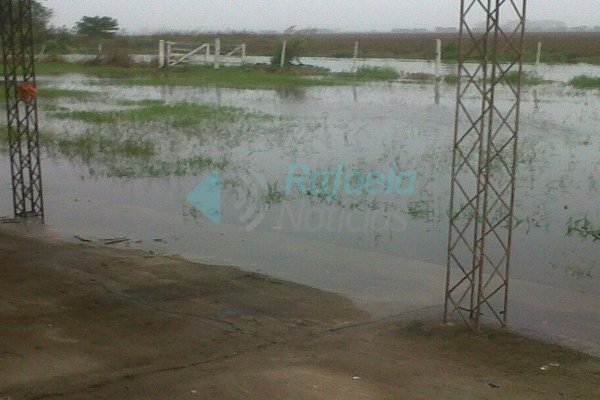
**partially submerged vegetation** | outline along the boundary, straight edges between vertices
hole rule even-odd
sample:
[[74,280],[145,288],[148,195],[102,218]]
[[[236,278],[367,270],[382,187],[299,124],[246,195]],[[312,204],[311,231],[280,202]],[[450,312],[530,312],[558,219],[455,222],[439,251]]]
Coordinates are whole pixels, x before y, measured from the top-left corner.
[[600,225],[596,226],[590,221],[587,215],[581,218],[571,218],[568,223],[567,236],[572,236],[570,235],[576,234],[584,238],[591,238],[595,241],[600,240]]
[[583,75],[579,75],[568,82],[572,87],[580,89],[595,89],[600,88],[600,77],[594,77]]
[[[539,76],[533,73],[527,72],[523,72],[521,78],[521,84],[528,86],[535,86],[543,84],[545,80]],[[502,79],[502,81],[513,85],[518,83],[519,79],[519,72],[514,71],[506,74]]]
[[[38,94],[38,98],[51,100],[68,98],[78,100],[86,100],[101,96],[100,92],[87,91],[83,90],[58,89],[52,88],[48,88],[40,87]],[[0,91],[0,99],[6,99],[6,93],[3,86]]]
[[403,75],[403,79],[410,81],[417,82],[432,82],[436,79],[435,75],[427,73],[409,73]]
[[386,67],[359,67],[355,75],[357,79],[362,80],[394,80],[399,79],[400,75],[394,68]]
[[145,123],[155,121],[165,121],[170,127],[177,128],[184,128],[193,126],[207,121],[216,122],[232,122],[239,118],[251,116],[258,118],[268,118],[268,115],[258,114],[250,114],[241,109],[230,107],[221,107],[204,104],[190,103],[185,102],[170,105],[152,101],[141,107],[132,109],[104,111],[62,111],[52,113],[50,116],[61,119],[70,119],[77,120],[89,123],[109,123],[138,122]]
[[[199,175],[209,168],[225,168],[227,160],[215,160],[211,157],[202,155],[190,155],[167,158],[161,153],[157,143],[138,134],[126,135],[119,131],[88,129],[83,133],[75,135],[69,134],[59,134],[44,132],[40,133],[40,141],[42,146],[52,158],[58,155],[71,160],[75,159],[88,166],[88,173],[92,176],[101,176],[125,178],[159,177],[170,176]],[[8,136],[5,126],[0,131],[0,154],[8,151]]]
[[225,66],[216,71],[212,66],[197,65],[179,66],[166,71],[146,66],[125,67],[106,65],[93,65],[78,63],[64,63],[51,62],[40,64],[38,70],[40,74],[52,74],[82,73],[106,79],[103,83],[113,83],[123,85],[139,85],[198,86],[233,88],[253,88],[276,89],[290,87],[330,86],[352,84],[356,82],[383,81],[398,79],[399,74],[391,68],[375,68],[367,67],[359,69],[358,74],[340,73],[332,73],[325,69],[308,66],[289,66],[284,68],[268,65],[247,65],[239,67]]
[[[521,79],[521,84],[527,86],[536,86],[541,85],[545,83],[549,83],[552,81],[548,81],[533,73],[527,72],[523,72]],[[519,74],[516,70],[508,73],[500,79],[500,83],[507,83],[513,85],[518,83],[519,78]],[[459,77],[454,74],[443,77],[445,83],[454,85],[458,83]]]

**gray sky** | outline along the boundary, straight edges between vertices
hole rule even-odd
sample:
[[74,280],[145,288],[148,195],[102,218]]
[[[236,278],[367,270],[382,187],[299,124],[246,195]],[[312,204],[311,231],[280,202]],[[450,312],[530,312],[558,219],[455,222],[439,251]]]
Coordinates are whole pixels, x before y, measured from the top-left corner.
[[[282,30],[292,25],[336,29],[347,31],[389,30],[395,28],[407,28],[445,26],[457,26],[459,0],[44,0],[45,4],[55,11],[53,24],[60,26],[65,25],[70,27],[84,15],[107,15],[118,19],[121,26],[130,32],[144,32],[160,30]],[[600,25],[600,0],[529,0],[528,19],[554,19],[563,21],[570,25]]]

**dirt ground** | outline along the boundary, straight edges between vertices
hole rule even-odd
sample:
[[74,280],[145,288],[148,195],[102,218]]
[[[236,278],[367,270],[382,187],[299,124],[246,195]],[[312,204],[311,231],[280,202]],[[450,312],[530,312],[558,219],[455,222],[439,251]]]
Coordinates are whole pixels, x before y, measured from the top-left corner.
[[0,230],[0,398],[9,399],[445,399],[600,399],[600,361],[578,353],[498,331],[485,331],[477,337],[458,327],[443,327],[436,323],[440,310],[426,310],[419,314],[375,321],[340,296],[230,268],[194,264],[171,257],[161,257],[148,253],[30,238]]

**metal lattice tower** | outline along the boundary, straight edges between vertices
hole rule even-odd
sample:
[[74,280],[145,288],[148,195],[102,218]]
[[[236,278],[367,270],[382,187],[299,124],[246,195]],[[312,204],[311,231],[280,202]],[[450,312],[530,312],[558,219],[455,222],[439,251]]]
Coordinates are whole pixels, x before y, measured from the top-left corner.
[[[523,49],[526,15],[526,0],[461,0],[459,79],[457,94],[456,119],[454,139],[446,295],[444,320],[461,319],[471,328],[478,329],[483,319],[488,317],[506,326],[507,318],[515,188]],[[516,22],[511,28],[501,23],[501,19],[507,23]]]
[[12,180],[14,212],[15,218],[38,217],[43,220],[44,214],[40,157],[37,104],[35,97],[27,101],[23,100],[19,93],[19,85],[28,84],[35,88],[35,69],[33,27],[33,13],[31,0],[0,0],[0,23],[6,102],[10,157]]

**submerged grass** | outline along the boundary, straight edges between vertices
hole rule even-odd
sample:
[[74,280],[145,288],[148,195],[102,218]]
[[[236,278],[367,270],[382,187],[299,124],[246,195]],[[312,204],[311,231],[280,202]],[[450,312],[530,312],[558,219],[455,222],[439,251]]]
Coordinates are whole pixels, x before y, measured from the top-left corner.
[[58,89],[46,88],[40,88],[38,96],[44,99],[53,99],[68,98],[78,100],[84,100],[96,98],[101,96],[102,94],[97,92],[81,90]]
[[140,106],[145,107],[150,106],[161,105],[165,103],[163,100],[151,100],[153,99],[136,100],[122,99],[116,101],[117,106],[118,105],[125,106]]
[[167,121],[170,126],[174,128],[183,128],[193,126],[206,121],[223,123],[224,122],[233,122],[241,118],[251,116],[259,118],[267,118],[267,115],[257,114],[250,114],[242,109],[230,107],[223,107],[203,104],[189,103],[180,103],[172,105],[168,105],[156,102],[145,102],[146,106],[134,109],[113,111],[78,111],[56,112],[50,115],[56,118],[77,120],[89,123],[145,122],[162,121]]
[[96,158],[100,155],[117,158],[122,157],[127,157],[147,159],[155,154],[155,148],[153,143],[147,140],[128,138],[121,139],[116,137],[111,137],[97,134],[87,133],[83,135],[71,138],[64,138],[54,139],[50,142],[46,142],[47,145],[55,144],[60,153],[69,157],[78,156],[84,161],[88,162]]
[[[227,165],[227,161],[216,161],[211,158],[202,155],[183,157],[166,160],[155,143],[138,135],[128,136],[117,133],[108,133],[94,129],[75,136],[40,133],[40,143],[52,158],[58,156],[73,160],[78,160],[89,167],[88,173],[92,176],[101,176],[125,178],[158,177],[170,176],[197,175],[203,172],[208,168],[223,168]],[[6,154],[8,150],[8,133],[6,127],[0,127],[0,153]]]
[[[544,84],[545,80],[533,73],[524,72],[522,73],[521,82],[522,85],[534,86]],[[516,70],[505,75],[503,81],[512,84],[517,84],[519,81],[519,74]]]
[[594,77],[583,75],[579,75],[568,82],[573,87],[580,89],[596,88],[600,88],[600,77]]
[[568,223],[567,230],[567,236],[572,236],[570,235],[576,234],[584,238],[592,237],[594,241],[600,240],[600,226],[595,226],[589,219],[587,215],[581,218],[571,218]]
[[395,69],[388,67],[359,67],[355,76],[357,80],[362,80],[381,81],[390,80],[394,80],[399,79],[400,75]]
[[[521,79],[521,84],[528,86],[535,86],[550,82],[540,77],[533,73],[523,72]],[[507,74],[501,79],[500,83],[518,84],[519,79],[519,72],[514,71]],[[458,84],[459,77],[455,74],[444,77],[444,82],[453,85]]]
[[[92,99],[101,96],[101,93],[91,91],[79,90],[59,89],[39,87],[38,98],[43,99],[54,100],[56,99],[67,98],[79,100],[83,100]],[[3,86],[1,91],[0,89],[0,99],[6,99],[6,94]]]

